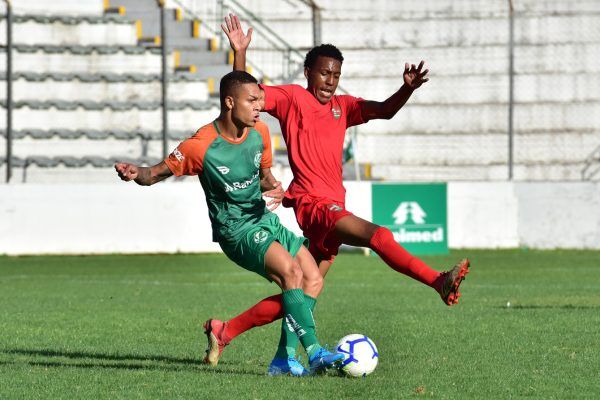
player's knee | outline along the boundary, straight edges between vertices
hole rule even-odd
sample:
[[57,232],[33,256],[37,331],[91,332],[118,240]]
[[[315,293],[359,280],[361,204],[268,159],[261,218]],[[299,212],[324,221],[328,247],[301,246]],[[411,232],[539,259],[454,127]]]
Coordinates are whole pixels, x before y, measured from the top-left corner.
[[298,282],[298,286],[302,284],[303,276],[303,272],[301,268],[299,263],[295,260],[293,260],[292,263],[292,270],[294,278],[295,281]]
[[311,276],[304,275],[303,280],[303,285],[305,292],[316,293],[320,293],[322,289],[324,284],[324,280],[321,274],[317,270],[317,273],[309,275]]
[[302,283],[303,276],[302,271],[298,263],[294,260],[290,259],[282,269],[281,273],[281,277],[284,282],[286,287],[300,287]]
[[384,227],[374,225],[377,227],[373,231],[372,235],[369,241],[369,247],[374,250],[380,246],[390,242],[394,242],[395,240],[392,232],[388,229]]

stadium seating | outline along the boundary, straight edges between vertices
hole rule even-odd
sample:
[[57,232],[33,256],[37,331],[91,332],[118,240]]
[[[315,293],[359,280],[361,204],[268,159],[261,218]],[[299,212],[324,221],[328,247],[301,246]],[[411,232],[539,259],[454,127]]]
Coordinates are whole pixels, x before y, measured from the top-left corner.
[[[113,163],[120,160],[142,163],[154,163],[162,158],[161,48],[152,43],[146,43],[141,35],[141,22],[133,12],[132,2],[128,2],[129,14],[124,10],[113,10],[108,2],[60,0],[46,10],[36,0],[15,6],[13,21],[13,182],[97,182],[114,180]],[[212,96],[215,79],[232,68],[227,63],[226,53],[207,50],[208,39],[195,37],[190,28],[187,33],[190,43],[206,43],[202,53],[205,57],[195,57],[199,68],[194,71],[178,69],[181,56],[173,46],[168,47],[167,67],[169,72],[168,99],[169,128],[167,145],[170,150],[180,141],[190,135],[218,112],[218,104]],[[0,149],[6,146],[6,113],[0,112]],[[0,107],[6,109],[6,78],[3,72],[0,76]],[[6,18],[0,20],[0,40],[6,41]],[[159,11],[155,1],[139,1],[143,6]],[[0,55],[0,65],[6,66],[6,49]],[[5,173],[6,161],[4,156],[0,162],[0,172]],[[181,20],[189,29],[194,22]],[[168,10],[170,16],[175,10]]]
[[[449,2],[422,0],[417,7],[405,7],[390,1],[322,0],[322,41],[334,43],[343,51],[345,59],[341,84],[346,92],[368,99],[383,100],[402,84],[404,62],[426,60],[432,80],[413,96],[404,109],[392,121],[374,121],[359,127],[355,157],[361,165],[362,174],[380,180],[500,180],[507,179],[509,98],[508,17],[507,2],[464,0]],[[41,0],[15,2],[13,75],[15,180],[31,182],[51,180],[80,181],[113,179],[109,160],[124,158],[146,162],[162,158],[161,123],[161,42],[156,2],[149,0],[56,0],[50,8]],[[565,180],[598,179],[598,174],[582,174],[587,165],[598,162],[600,139],[600,63],[600,2],[594,1],[523,0],[515,3],[514,94],[514,177],[519,180]],[[218,106],[213,95],[220,76],[232,69],[230,54],[217,46],[219,20],[215,19],[216,2],[168,1],[170,7],[184,5],[199,11],[194,16],[178,8],[168,8],[167,23],[169,38],[169,149],[215,115]],[[302,1],[248,0],[241,3],[302,54],[312,46],[312,11]],[[289,54],[273,45],[271,37],[261,34],[257,24],[248,58],[258,77],[279,83]],[[4,156],[6,90],[4,73],[0,73],[0,155]],[[276,120],[265,118],[273,133],[278,162],[285,166],[285,150]],[[296,55],[288,69],[295,72],[294,82],[304,84],[301,62]],[[5,19],[0,19],[0,41],[5,41]],[[6,50],[0,50],[0,72],[6,64]],[[234,3],[225,1],[225,11],[237,12]],[[0,159],[0,174],[7,164]]]
[[[383,100],[401,85],[404,62],[426,60],[432,81],[416,93],[407,105],[392,121],[372,122],[360,127],[356,155],[361,163],[372,164],[373,177],[391,180],[506,179],[508,155],[509,39],[508,2],[491,2],[483,0],[464,0],[449,2],[426,0],[413,7],[390,1],[329,0],[321,2],[322,41],[334,43],[343,51],[345,59],[341,83],[348,93],[369,99]],[[556,0],[527,0],[515,2],[514,61],[514,178],[521,180],[579,180],[587,162],[600,162],[596,157],[589,157],[600,144],[598,108],[600,97],[600,4],[596,1],[565,2]],[[304,50],[312,46],[311,11],[288,1],[276,8],[260,0],[250,0],[245,3],[289,43]],[[256,40],[249,58],[270,60],[276,56],[266,41]],[[305,79],[300,75],[295,82],[303,84]]]

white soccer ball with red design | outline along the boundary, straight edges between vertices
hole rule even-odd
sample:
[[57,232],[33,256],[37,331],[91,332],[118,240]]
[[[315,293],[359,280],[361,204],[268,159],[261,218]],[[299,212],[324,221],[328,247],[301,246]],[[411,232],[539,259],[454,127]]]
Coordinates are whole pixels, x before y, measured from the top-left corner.
[[377,349],[373,341],[365,335],[359,334],[351,334],[342,338],[338,343],[336,347],[337,352],[344,354],[345,357],[340,368],[346,375],[353,377],[364,377],[373,372],[377,365],[379,356]]

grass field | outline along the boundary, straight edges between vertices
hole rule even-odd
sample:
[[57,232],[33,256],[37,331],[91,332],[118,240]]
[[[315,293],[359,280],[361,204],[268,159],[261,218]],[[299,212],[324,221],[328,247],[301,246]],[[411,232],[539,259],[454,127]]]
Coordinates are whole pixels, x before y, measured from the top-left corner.
[[467,253],[472,260],[472,270],[464,284],[460,305],[446,308],[433,291],[388,269],[378,258],[346,253],[340,256],[331,271],[316,310],[318,332],[322,341],[332,344],[342,336],[354,332],[368,334],[380,348],[380,364],[374,373],[365,379],[344,378],[332,375],[303,378],[266,377],[266,368],[275,350],[279,324],[261,327],[240,336],[225,352],[220,365],[213,369],[199,363],[206,343],[199,324],[209,317],[229,318],[277,288],[238,268],[221,255],[92,256],[88,257],[0,257],[0,399],[90,398],[159,399],[189,398],[210,399],[293,399],[500,398],[598,398],[600,391],[600,252],[584,251],[463,251],[440,257],[428,257],[424,259],[436,267],[448,266]]

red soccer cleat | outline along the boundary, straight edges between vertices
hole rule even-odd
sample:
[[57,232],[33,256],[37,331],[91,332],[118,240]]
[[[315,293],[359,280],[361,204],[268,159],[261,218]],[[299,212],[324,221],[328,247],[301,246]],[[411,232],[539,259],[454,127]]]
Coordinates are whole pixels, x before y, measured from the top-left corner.
[[463,259],[450,270],[443,273],[442,274],[439,279],[442,279],[441,285],[438,291],[444,303],[450,306],[457,304],[460,297],[459,287],[461,283],[465,278],[469,271],[470,263],[468,259]]
[[208,341],[205,358],[202,361],[215,367],[218,363],[224,348],[227,344],[222,338],[222,336],[226,323],[215,319],[208,319],[203,325],[206,336]]

